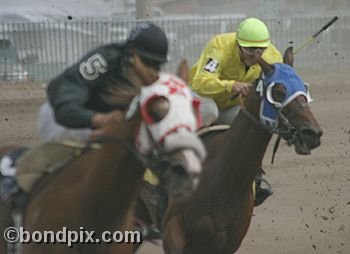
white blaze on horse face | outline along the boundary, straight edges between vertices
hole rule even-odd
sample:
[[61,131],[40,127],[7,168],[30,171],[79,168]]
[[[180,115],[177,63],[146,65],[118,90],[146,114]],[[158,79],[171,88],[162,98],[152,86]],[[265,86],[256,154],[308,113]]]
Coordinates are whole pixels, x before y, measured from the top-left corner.
[[183,151],[182,152],[182,153],[187,164],[187,172],[189,175],[196,176],[200,175],[202,168],[201,162],[198,158],[198,157],[194,152],[193,150],[187,149]]

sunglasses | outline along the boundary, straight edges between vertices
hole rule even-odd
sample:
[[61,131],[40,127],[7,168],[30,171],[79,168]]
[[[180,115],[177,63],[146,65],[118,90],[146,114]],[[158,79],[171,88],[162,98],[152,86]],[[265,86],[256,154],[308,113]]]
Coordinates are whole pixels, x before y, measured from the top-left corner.
[[239,49],[240,47],[241,52],[247,55],[252,55],[252,56],[256,54],[262,55],[266,48],[254,47],[241,47],[240,45]]
[[162,64],[162,63],[156,60],[151,59],[144,57],[141,56],[140,58],[143,63],[148,66],[156,70],[156,71],[160,71]]

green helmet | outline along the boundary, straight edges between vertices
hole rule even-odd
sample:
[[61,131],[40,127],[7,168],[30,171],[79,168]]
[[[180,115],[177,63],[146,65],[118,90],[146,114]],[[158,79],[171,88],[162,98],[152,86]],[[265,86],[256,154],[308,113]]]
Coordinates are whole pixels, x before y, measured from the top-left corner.
[[270,39],[269,32],[267,27],[261,20],[254,18],[248,18],[241,22],[237,30],[237,40],[240,46],[245,47],[268,47],[270,43]]

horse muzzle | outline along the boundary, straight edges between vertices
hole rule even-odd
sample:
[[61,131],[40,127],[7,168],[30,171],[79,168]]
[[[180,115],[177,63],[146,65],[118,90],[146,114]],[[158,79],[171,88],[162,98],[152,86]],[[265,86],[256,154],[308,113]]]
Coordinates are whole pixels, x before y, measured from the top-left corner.
[[170,163],[168,167],[163,176],[164,185],[169,195],[180,197],[186,197],[190,195],[196,188],[199,182],[200,175],[202,170],[202,166],[201,161],[194,151],[189,149],[185,149],[177,152],[171,156]]
[[197,186],[202,169],[202,163],[207,155],[203,144],[196,134],[186,131],[178,131],[180,132],[173,133],[165,138],[163,143],[164,151],[168,156],[169,165],[163,177],[165,187],[170,195],[184,196],[188,196]]
[[298,132],[298,134],[294,142],[295,148],[295,150],[297,154],[306,155],[310,154],[312,150],[318,147],[321,143],[320,139],[323,133],[323,132],[320,128],[312,127],[302,127]]

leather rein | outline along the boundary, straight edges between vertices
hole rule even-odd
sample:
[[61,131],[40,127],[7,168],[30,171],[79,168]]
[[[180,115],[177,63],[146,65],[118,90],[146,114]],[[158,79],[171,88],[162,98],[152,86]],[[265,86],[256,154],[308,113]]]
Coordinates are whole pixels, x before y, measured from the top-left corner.
[[[303,103],[298,103],[298,106],[291,111],[286,114],[282,113],[283,108],[276,108],[278,111],[278,115],[281,122],[285,129],[282,129],[278,127],[272,127],[265,125],[247,109],[244,103],[243,99],[243,95],[239,93],[237,95],[239,98],[239,103],[241,110],[246,117],[255,125],[259,127],[265,131],[270,134],[277,134],[277,138],[274,146],[273,153],[271,161],[271,164],[273,164],[276,152],[277,152],[278,148],[281,138],[286,140],[288,146],[292,145],[297,137],[297,131],[295,127],[291,123],[289,120],[293,117],[300,111],[305,109],[309,107],[307,102]],[[262,98],[259,96],[260,100]]]

